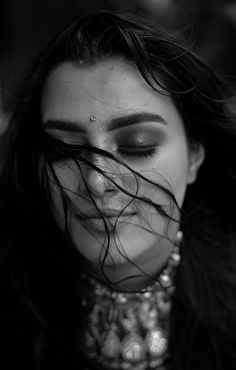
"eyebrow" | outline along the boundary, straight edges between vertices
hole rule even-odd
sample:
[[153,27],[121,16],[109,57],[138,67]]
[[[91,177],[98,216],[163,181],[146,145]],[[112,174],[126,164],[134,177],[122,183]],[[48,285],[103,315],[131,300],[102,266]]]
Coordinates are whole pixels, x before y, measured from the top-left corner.
[[[139,113],[136,113],[118,117],[112,119],[107,128],[109,132],[121,128],[131,125],[147,122],[156,122],[165,125],[168,123],[160,115],[147,112],[143,112]],[[44,127],[49,130],[57,130],[74,132],[86,134],[86,130],[80,122],[68,120],[60,119],[49,119],[42,123]]]

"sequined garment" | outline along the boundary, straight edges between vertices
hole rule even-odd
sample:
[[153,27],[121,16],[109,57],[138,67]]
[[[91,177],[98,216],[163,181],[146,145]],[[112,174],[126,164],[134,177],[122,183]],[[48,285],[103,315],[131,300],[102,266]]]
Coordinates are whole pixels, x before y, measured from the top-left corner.
[[171,296],[174,290],[173,279],[175,271],[175,267],[179,264],[180,260],[178,245],[176,245],[170,257],[166,267],[159,276],[156,282],[150,287],[146,288],[139,292],[120,292],[110,289],[105,285],[83,275],[83,299],[84,329],[81,341],[81,345],[85,355],[92,363],[100,365],[103,369],[142,370],[153,370],[157,369],[165,370],[169,358],[168,347],[169,325],[169,316],[171,308]]

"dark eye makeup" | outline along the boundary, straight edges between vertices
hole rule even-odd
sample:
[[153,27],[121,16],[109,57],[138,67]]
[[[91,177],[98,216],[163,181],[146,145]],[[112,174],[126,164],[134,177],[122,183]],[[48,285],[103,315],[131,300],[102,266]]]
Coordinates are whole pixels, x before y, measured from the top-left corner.
[[[109,142],[115,143],[116,148],[112,154],[133,160],[140,158],[151,157],[157,153],[160,146],[163,140],[163,134],[160,130],[156,129],[139,128],[138,130],[124,129],[120,130],[113,136],[109,138]],[[58,142],[64,143],[63,144],[68,149],[64,151],[59,150],[59,152],[51,147],[51,151],[55,153],[51,157],[57,157],[58,161],[60,156],[63,156],[62,152],[69,158],[70,156],[70,151],[76,150],[76,146],[78,150],[83,150],[83,145],[90,146],[91,144],[85,136],[81,137],[81,135],[74,135],[73,139],[70,135],[67,139],[67,137],[60,138]]]
[[142,146],[137,147],[133,146],[120,146],[117,151],[118,153],[124,157],[150,157],[154,155],[157,151],[157,146],[152,146],[146,147]]
[[117,152],[124,157],[144,157],[153,156],[157,151],[162,141],[163,134],[155,129],[139,129],[136,131],[128,129],[130,130],[123,130],[117,134],[114,140],[117,144]]

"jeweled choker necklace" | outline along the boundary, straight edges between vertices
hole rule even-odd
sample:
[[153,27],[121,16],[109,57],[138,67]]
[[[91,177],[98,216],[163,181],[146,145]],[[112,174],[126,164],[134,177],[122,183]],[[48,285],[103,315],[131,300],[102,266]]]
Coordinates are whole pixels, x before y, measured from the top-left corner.
[[174,291],[174,286],[173,281],[176,269],[180,261],[179,245],[182,240],[182,232],[178,231],[176,238],[176,243],[165,267],[152,285],[138,292],[126,292],[116,291],[86,275],[82,275],[83,283],[83,297],[82,306],[84,318],[84,329],[81,342],[84,354],[96,368],[96,364],[101,366],[102,369],[143,370],[165,369],[169,357],[168,347],[169,331],[169,319],[171,307],[171,297]]

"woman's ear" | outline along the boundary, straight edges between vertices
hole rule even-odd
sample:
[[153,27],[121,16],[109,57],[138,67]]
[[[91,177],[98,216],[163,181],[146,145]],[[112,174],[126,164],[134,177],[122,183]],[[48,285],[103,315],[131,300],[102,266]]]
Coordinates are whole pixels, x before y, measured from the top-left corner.
[[202,144],[193,144],[189,149],[189,164],[188,173],[187,184],[191,184],[194,183],[197,177],[198,171],[204,160],[205,156],[205,150]]

